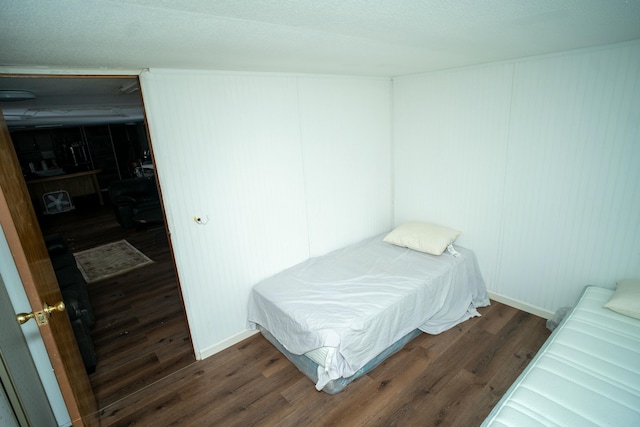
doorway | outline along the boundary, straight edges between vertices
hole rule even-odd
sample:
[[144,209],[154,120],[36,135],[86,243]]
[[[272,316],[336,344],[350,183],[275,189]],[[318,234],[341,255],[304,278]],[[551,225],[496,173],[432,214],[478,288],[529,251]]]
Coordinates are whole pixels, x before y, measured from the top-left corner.
[[107,412],[110,404],[195,361],[171,250],[163,224],[144,227],[124,228],[116,219],[108,190],[110,183],[136,177],[145,158],[150,161],[149,141],[141,142],[140,135],[146,135],[143,106],[136,77],[122,78],[74,77],[0,77],[0,90],[21,91],[35,95],[22,101],[0,102],[10,131],[17,141],[16,149],[26,181],[37,181],[97,169],[99,192],[79,192],[70,198],[73,209],[53,214],[44,211],[40,197],[33,197],[33,204],[44,236],[60,235],[69,252],[74,253],[124,239],[152,260],[153,264],[85,285],[95,320],[89,333],[95,356],[95,366],[86,366],[101,414]]

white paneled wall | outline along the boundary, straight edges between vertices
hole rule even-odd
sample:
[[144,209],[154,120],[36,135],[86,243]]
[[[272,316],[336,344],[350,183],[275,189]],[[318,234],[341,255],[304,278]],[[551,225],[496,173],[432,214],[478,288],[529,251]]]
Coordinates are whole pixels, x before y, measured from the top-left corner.
[[395,220],[421,219],[439,222],[463,230],[459,243],[476,250],[488,287],[494,292],[545,312],[552,312],[560,306],[572,304],[586,284],[613,287],[617,279],[640,276],[640,42],[609,47],[395,79],[394,85],[395,170]]
[[[616,280],[631,276],[640,277],[640,86],[640,44],[561,57],[552,57],[517,64],[514,73],[511,140],[507,165],[508,184],[505,193],[505,217],[502,261],[503,271],[495,287],[498,291],[539,306],[554,309],[556,304],[573,302],[585,284],[613,287]],[[512,282],[518,274],[522,274],[521,286],[514,288]],[[522,266],[521,258],[532,260]]]
[[[158,70],[152,70],[140,76],[157,171],[188,319],[197,357],[205,357],[244,336],[246,325],[246,306],[251,286],[260,280],[307,258],[313,253],[340,246],[346,240],[357,240],[389,228],[391,207],[388,163],[381,166],[380,153],[390,151],[390,81],[378,79],[306,77],[266,74],[237,74]],[[354,169],[363,176],[353,180]],[[197,224],[193,217],[200,217],[205,224]],[[367,164],[356,166],[362,158]]]
[[389,229],[391,223],[390,102],[390,85],[388,80],[331,78],[299,78],[301,122],[309,228],[310,256],[316,256],[338,248]]
[[395,224],[413,220],[425,220],[462,230],[459,243],[474,249],[482,266],[485,279],[491,283],[495,277],[498,259],[497,247],[502,219],[501,205],[504,195],[504,179],[509,127],[508,119],[513,65],[501,64],[472,70],[460,70],[396,80],[394,88],[395,170]]

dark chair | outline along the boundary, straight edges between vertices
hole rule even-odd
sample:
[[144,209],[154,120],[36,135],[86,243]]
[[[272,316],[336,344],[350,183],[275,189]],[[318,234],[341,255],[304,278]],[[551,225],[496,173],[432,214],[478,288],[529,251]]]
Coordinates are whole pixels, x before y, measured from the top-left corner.
[[44,238],[63,299],[66,308],[66,312],[69,317],[87,372],[91,373],[95,371],[97,361],[90,330],[94,324],[95,320],[87,289],[87,284],[82,274],[77,267],[74,256],[69,250],[62,235],[56,234]]
[[145,227],[150,225],[161,224],[163,221],[163,215],[159,195],[154,177],[141,177],[137,178],[126,179],[112,183],[109,187],[109,192],[110,200],[114,208],[117,221],[123,228],[128,229],[134,227]]

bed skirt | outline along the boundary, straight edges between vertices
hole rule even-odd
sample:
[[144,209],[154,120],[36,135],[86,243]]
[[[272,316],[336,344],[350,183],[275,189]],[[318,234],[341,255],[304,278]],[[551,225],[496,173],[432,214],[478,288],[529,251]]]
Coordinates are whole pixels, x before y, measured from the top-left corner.
[[[321,390],[329,394],[335,394],[340,392],[345,389],[348,384],[371,371],[389,357],[402,349],[410,341],[422,333],[419,329],[415,329],[401,338],[370,361],[348,378],[338,378],[329,381]],[[306,376],[315,384],[318,380],[318,371],[319,365],[308,357],[304,355],[297,355],[290,352],[285,349],[270,332],[261,326],[257,325],[263,336],[281,352]]]

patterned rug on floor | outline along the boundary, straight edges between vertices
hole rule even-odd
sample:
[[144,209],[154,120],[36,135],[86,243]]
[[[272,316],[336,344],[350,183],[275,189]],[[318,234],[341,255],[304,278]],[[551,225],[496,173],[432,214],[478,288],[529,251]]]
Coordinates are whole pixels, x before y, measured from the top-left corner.
[[153,263],[153,261],[125,240],[122,240],[75,253],[74,254],[77,265],[87,283],[92,283],[112,277],[138,268]]

